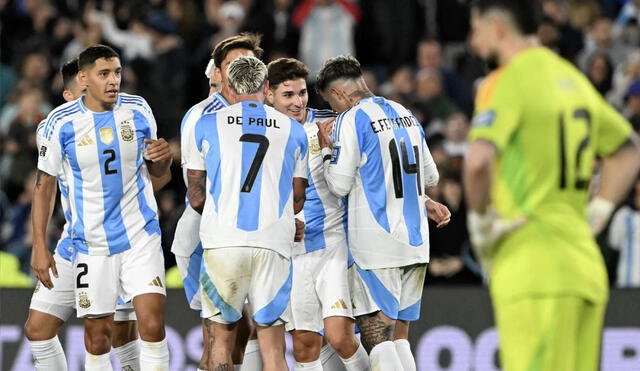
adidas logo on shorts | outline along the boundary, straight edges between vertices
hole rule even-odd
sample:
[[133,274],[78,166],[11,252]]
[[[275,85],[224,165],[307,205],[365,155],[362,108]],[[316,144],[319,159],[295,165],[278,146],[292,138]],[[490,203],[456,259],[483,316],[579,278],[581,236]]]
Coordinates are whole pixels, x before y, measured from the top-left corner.
[[158,276],[155,276],[157,277],[148,284],[150,286],[163,287],[163,286],[162,282]]

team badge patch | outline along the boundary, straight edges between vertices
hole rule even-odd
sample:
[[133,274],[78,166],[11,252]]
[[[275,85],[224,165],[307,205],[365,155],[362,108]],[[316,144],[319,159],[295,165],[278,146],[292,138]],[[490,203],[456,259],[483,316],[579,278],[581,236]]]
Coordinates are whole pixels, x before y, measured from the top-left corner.
[[491,126],[494,122],[496,117],[496,113],[495,110],[491,109],[492,110],[487,110],[479,113],[473,118],[472,122],[472,126],[477,127],[487,127]]
[[129,142],[134,140],[135,135],[130,122],[129,121],[125,121],[121,124],[120,133],[123,140],[124,141]]
[[321,150],[318,138],[319,137],[316,136],[312,137],[309,143],[310,154],[315,155],[321,153]]
[[90,307],[91,306],[91,302],[86,292],[81,292],[78,294],[79,298],[79,306],[84,309],[86,309]]
[[45,145],[41,145],[39,152],[39,156],[44,159],[47,159],[48,155],[48,149]]
[[101,128],[99,131],[101,141],[105,144],[110,144],[114,139],[114,134],[112,128],[108,127],[106,128]]
[[340,147],[338,146],[336,146],[332,148],[331,164],[336,164],[338,160],[340,153]]

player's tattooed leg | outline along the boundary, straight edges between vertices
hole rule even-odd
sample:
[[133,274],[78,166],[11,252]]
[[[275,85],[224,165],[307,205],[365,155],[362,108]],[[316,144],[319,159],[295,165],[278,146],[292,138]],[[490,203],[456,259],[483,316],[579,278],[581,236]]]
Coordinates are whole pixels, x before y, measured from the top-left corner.
[[378,312],[357,317],[356,320],[361,332],[361,341],[367,352],[370,352],[373,347],[385,341],[393,341],[394,329],[395,328],[394,321],[383,315],[379,310]]

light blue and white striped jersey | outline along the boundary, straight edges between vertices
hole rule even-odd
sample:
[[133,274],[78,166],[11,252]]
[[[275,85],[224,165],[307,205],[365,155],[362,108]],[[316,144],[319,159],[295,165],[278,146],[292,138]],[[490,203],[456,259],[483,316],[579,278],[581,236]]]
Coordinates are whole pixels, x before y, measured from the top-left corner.
[[330,192],[324,179],[323,162],[318,137],[318,130],[317,123],[335,117],[336,113],[330,110],[319,110],[308,108],[304,127],[309,143],[309,150],[308,159],[309,165],[308,186],[306,190],[306,199],[303,211],[304,220],[306,224],[303,241],[294,244],[294,255],[306,253],[333,246],[346,239],[346,232],[344,226],[346,214],[342,199],[336,196]]
[[306,134],[301,124],[272,108],[255,101],[244,101],[210,114],[203,115],[195,126],[195,143],[200,153],[186,159],[188,169],[207,171],[207,195],[201,220],[200,236],[204,248],[247,246],[271,249],[286,257],[291,255],[295,230],[293,203],[293,177],[307,178],[307,157],[308,143]]
[[[186,159],[194,155],[199,153],[195,143],[195,125],[202,116],[202,115],[211,113],[230,105],[220,93],[215,93],[193,106],[185,115],[181,124],[181,164],[185,186],[188,186]],[[179,256],[191,256],[196,247],[193,243],[187,243],[199,240],[199,237],[185,236],[182,233],[198,233],[200,218],[194,216],[195,212],[191,212],[188,217],[181,217],[180,223],[181,233],[176,235],[170,251]],[[185,202],[186,207],[190,207],[187,189]],[[183,225],[186,223],[197,223],[197,226]]]
[[91,112],[83,104],[83,97],[58,107],[51,112],[38,132],[40,146],[38,168],[53,176],[63,173],[67,183],[71,214],[71,237],[78,252],[93,255],[107,255],[119,253],[136,245],[145,235],[160,234],[156,204],[146,164],[143,158],[144,138],[156,139],[156,123],[150,108],[144,99],[135,95],[120,94],[113,110],[100,113]]
[[620,252],[617,270],[617,287],[640,287],[640,211],[634,210],[628,206],[624,206],[617,211],[613,217],[609,231],[609,245]]
[[437,176],[435,165],[427,147],[421,125],[409,111],[399,104],[381,97],[371,97],[360,101],[352,108],[339,115],[335,122],[332,136],[333,150],[323,149],[323,155],[332,157],[324,162],[325,176],[329,189],[338,196],[348,195],[348,238],[350,251],[360,267],[367,269],[398,267],[429,261],[428,230],[425,186],[432,186]]
[[[59,256],[67,261],[71,261],[73,254],[73,244],[71,238],[71,221],[70,206],[68,190],[68,185],[65,178],[64,173],[61,172],[57,177],[57,181],[61,196],[60,200],[65,221],[60,238],[59,239],[56,246],[56,251]],[[44,124],[47,120],[44,120],[38,125],[36,138],[37,144],[37,148],[41,148],[41,144],[39,139],[40,135],[40,130],[44,129]]]

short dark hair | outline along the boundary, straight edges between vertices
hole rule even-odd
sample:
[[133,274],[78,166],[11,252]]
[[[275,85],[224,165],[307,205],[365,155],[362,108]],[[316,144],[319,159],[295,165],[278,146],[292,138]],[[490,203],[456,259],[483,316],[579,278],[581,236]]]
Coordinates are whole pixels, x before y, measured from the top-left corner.
[[60,72],[62,76],[63,82],[63,89],[67,89],[70,83],[74,81],[79,70],[78,65],[78,57],[64,63],[61,67]]
[[280,58],[273,61],[268,64],[268,75],[269,87],[274,90],[277,89],[278,85],[285,81],[300,79],[306,79],[309,73],[309,69],[305,64],[298,60],[293,58]]
[[318,74],[316,80],[316,90],[320,92],[324,91],[331,83],[342,78],[351,79],[355,79],[362,76],[362,72],[360,64],[355,57],[351,56],[340,55],[336,57],[326,60]]
[[97,59],[103,58],[107,59],[116,58],[120,58],[118,53],[109,46],[98,44],[87,47],[80,54],[78,58],[78,69],[81,70],[85,67],[89,65],[93,65]]
[[261,58],[264,50],[259,46],[263,35],[251,33],[241,33],[241,34],[224,39],[216,45],[211,55],[217,68],[221,68],[222,63],[229,52],[235,49],[244,49],[251,50],[256,58]]
[[517,28],[522,34],[527,35],[536,33],[542,17],[542,11],[541,6],[538,1],[528,0],[474,0],[471,6],[472,8],[477,10],[481,15],[488,11],[496,9],[504,11],[510,14]]

